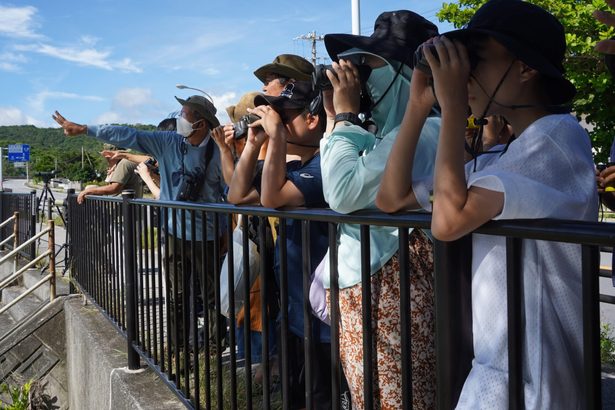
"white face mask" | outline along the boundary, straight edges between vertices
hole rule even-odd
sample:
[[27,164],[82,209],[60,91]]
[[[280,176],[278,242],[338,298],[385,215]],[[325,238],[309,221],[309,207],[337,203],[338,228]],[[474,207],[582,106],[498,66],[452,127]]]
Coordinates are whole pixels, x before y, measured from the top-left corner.
[[183,117],[181,115],[177,120],[177,126],[176,132],[181,135],[185,138],[187,138],[196,130],[193,127],[194,123],[191,123]]

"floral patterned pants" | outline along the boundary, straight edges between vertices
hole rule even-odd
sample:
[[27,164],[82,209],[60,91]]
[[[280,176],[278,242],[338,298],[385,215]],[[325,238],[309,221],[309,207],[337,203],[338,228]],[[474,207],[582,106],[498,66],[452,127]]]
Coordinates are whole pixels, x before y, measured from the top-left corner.
[[[410,234],[409,246],[411,301],[411,344],[413,409],[434,409],[436,396],[434,303],[433,272],[433,251],[431,242],[421,230],[416,229]],[[398,409],[402,407],[400,288],[399,259],[396,253],[382,269],[371,276],[372,324],[371,329],[375,346],[373,353],[374,383],[373,390],[375,407],[381,409]],[[340,354],[344,372],[350,386],[353,409],[364,409],[363,384],[363,360],[362,291],[360,283],[352,287],[340,290],[339,298],[340,310]],[[327,292],[327,300],[330,307],[330,294]]]

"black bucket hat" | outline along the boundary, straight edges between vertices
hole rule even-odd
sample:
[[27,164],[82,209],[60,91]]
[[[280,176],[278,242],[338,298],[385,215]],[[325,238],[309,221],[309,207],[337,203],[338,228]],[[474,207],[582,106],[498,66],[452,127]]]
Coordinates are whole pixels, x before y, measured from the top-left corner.
[[443,34],[450,39],[457,39],[465,43],[474,36],[489,36],[495,39],[520,60],[539,72],[544,76],[547,89],[553,104],[565,104],[570,102],[576,93],[576,87],[564,77],[565,71],[563,64],[566,47],[564,28],[560,22],[550,13],[538,6],[521,0],[491,0],[478,9],[467,25],[462,28]]
[[380,56],[386,59],[392,59],[405,64],[413,69],[413,60],[412,56],[416,48],[425,41],[439,34],[437,27],[432,23],[416,13],[406,10],[399,10],[381,13],[376,20],[373,33],[369,36],[363,36],[347,34],[329,34],[324,37],[325,45],[331,59],[337,62],[339,54],[352,48],[357,48]]

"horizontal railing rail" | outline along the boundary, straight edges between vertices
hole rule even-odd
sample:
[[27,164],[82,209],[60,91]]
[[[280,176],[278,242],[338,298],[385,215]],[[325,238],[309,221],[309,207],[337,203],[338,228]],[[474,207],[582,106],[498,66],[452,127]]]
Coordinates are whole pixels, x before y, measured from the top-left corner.
[[[254,206],[241,206],[132,199],[127,193],[124,198],[89,197],[84,205],[77,205],[75,196],[68,197],[70,250],[73,257],[71,276],[77,287],[91,299],[128,339],[129,368],[138,367],[140,358],[156,371],[189,408],[251,408],[255,404],[269,409],[273,404],[289,409],[293,392],[288,372],[298,358],[290,352],[287,284],[289,280],[286,264],[286,221],[301,220],[304,303],[303,307],[305,356],[302,360],[306,377],[303,395],[307,409],[314,403],[310,378],[316,366],[312,352],[317,342],[311,334],[317,320],[311,314],[307,298],[310,288],[309,278],[315,267],[308,262],[312,251],[308,245],[313,222],[327,224],[331,270],[331,408],[342,408],[342,377],[339,352],[339,286],[337,280],[338,224],[360,224],[362,248],[363,323],[372,323],[369,293],[370,229],[379,225],[398,229],[401,288],[400,305],[402,312],[402,392],[404,408],[412,408],[412,388],[410,318],[410,311],[408,228],[430,229],[431,214],[416,212],[391,215],[373,211],[362,211],[346,215],[327,209],[271,209]],[[612,303],[615,298],[599,295],[598,282],[600,274],[598,247],[612,247],[615,242],[615,225],[595,222],[548,220],[516,220],[512,221],[491,221],[473,232],[507,238],[509,408],[522,408],[524,401],[523,378],[523,343],[524,337],[522,259],[522,241],[531,240],[578,244],[582,247],[583,317],[583,401],[586,408],[600,408],[599,301]],[[471,365],[472,357],[471,274],[470,268],[471,242],[467,237],[455,242],[434,241],[435,280],[437,407],[443,409],[454,408]],[[251,282],[245,279],[242,288],[235,290],[233,263],[228,266],[228,335],[216,326],[221,310],[220,268],[223,252],[232,262],[234,256],[232,216],[238,214],[254,217],[257,221],[256,241],[264,241],[270,217],[279,220],[279,278],[265,274],[260,277],[260,290],[253,291]],[[261,386],[270,386],[279,367],[280,387],[253,390],[252,357],[251,328],[253,320],[251,308],[253,292],[260,295],[262,334],[260,357],[263,380]],[[373,340],[370,328],[363,328],[365,408],[374,406]],[[243,275],[249,278],[248,221],[243,217],[242,231]],[[268,337],[276,306],[280,309],[275,338]],[[209,241],[206,233],[208,216],[215,231],[224,234]],[[196,273],[189,276],[169,275],[181,269]],[[272,342],[277,350],[276,364],[270,362]],[[204,332],[205,346],[198,348],[200,332]],[[235,302],[240,296],[246,302],[240,310]],[[265,273],[269,268],[262,257],[260,269]],[[243,327],[237,327],[238,314],[243,315]],[[239,353],[243,354],[243,373],[239,368]],[[206,273],[213,269],[215,274],[209,283]],[[275,288],[280,295],[272,297]],[[208,309],[215,311],[211,318]]]

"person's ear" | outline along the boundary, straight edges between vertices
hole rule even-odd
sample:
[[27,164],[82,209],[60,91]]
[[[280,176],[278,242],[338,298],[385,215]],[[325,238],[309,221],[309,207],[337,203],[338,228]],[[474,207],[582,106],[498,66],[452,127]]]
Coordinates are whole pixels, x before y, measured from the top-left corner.
[[525,82],[530,81],[536,78],[539,74],[539,72],[525,63],[521,61],[520,62],[519,72],[520,74],[520,79]]
[[308,113],[307,114],[305,118],[305,119],[307,127],[309,130],[314,130],[318,128],[319,124],[319,116]]

